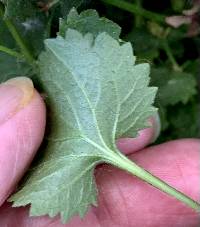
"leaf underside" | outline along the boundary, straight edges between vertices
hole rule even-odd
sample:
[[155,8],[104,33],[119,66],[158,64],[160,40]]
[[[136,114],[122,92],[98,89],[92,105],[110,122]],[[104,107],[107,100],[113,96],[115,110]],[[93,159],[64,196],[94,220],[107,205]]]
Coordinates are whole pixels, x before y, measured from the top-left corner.
[[44,156],[39,164],[33,169],[21,190],[11,197],[9,201],[14,201],[14,206],[20,206],[31,204],[31,209],[30,213],[35,216],[47,214],[52,217],[60,213],[63,223],[71,217],[78,214],[82,217],[88,209],[89,205],[96,205],[96,196],[97,192],[94,180],[93,172],[96,165],[103,162],[112,163],[112,157],[120,155],[115,144],[116,139],[123,137],[135,137],[140,129],[147,127],[147,119],[154,114],[155,109],[152,105],[156,92],[156,88],[148,87],[149,79],[149,64],[143,64],[135,65],[131,44],[127,43],[120,45],[118,41],[105,33],[101,33],[95,37],[91,34],[83,35],[76,30],[68,29],[64,38],[60,36],[54,39],[49,39],[45,41],[46,51],[42,53],[39,59],[40,73],[40,77],[43,88],[47,95],[47,103],[50,123],[49,127],[48,142],[44,152]]
[[94,37],[103,32],[107,33],[114,38],[118,40],[121,32],[121,30],[120,26],[104,17],[99,17],[97,11],[91,9],[84,11],[79,14],[75,8],[73,8],[69,13],[67,19],[60,19],[59,34],[60,35],[64,37],[67,29],[73,29],[77,30],[81,33],[83,34],[92,33]]

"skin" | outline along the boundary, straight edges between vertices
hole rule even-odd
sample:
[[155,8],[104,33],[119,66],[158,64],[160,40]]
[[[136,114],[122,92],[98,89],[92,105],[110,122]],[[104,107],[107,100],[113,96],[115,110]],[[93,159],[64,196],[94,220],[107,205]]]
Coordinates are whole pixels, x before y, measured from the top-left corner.
[[[118,169],[105,165],[98,166],[95,174],[99,194],[98,197],[98,207],[91,207],[83,220],[78,217],[72,218],[68,224],[61,224],[59,217],[51,218],[46,216],[40,217],[29,217],[28,212],[29,207],[19,208],[12,208],[10,203],[5,202],[7,198],[15,189],[17,184],[30,164],[43,138],[45,125],[45,106],[43,100],[35,89],[34,94],[29,101],[7,120],[1,121],[1,116],[6,115],[2,111],[9,109],[13,103],[3,102],[4,97],[0,96],[0,102],[3,106],[0,110],[0,196],[0,227],[7,227],[75,227],[79,226],[86,227],[166,227],[198,227],[200,223],[199,215],[194,211],[175,199],[170,197],[138,179]],[[194,199],[199,201],[200,195],[200,170],[199,166],[200,140],[196,139],[184,139],[175,141],[171,141],[160,145],[145,148],[152,140],[154,136],[157,123],[153,122],[153,127],[143,130],[136,139],[126,139],[118,141],[118,146],[121,151],[126,153],[130,158],[143,167]]]

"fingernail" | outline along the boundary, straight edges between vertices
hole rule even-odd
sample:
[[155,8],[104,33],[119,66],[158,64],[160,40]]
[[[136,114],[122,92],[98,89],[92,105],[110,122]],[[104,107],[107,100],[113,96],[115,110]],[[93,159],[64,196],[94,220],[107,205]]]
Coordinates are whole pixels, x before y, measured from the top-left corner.
[[159,115],[156,111],[156,114],[152,117],[151,121],[154,129],[154,133],[152,138],[151,143],[155,142],[159,136],[161,131],[161,124]]
[[34,89],[32,81],[28,78],[24,77],[18,77],[9,80],[1,84],[0,85],[0,124],[3,124],[20,110],[26,106],[32,99],[34,94]]

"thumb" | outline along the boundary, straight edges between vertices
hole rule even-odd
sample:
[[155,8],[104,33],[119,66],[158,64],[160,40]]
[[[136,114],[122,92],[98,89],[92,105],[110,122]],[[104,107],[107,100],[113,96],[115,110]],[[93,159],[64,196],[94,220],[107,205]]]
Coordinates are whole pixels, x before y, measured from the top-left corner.
[[144,148],[148,145],[154,142],[158,137],[160,133],[161,127],[160,119],[158,114],[157,113],[149,119],[150,127],[139,131],[139,135],[135,138],[122,138],[117,141],[117,146],[119,150],[128,155],[129,155]]
[[0,205],[2,205],[5,200],[13,190],[32,160],[43,139],[45,127],[45,107],[41,97],[34,88],[31,80],[25,77],[19,77],[10,80],[0,85],[0,156]]

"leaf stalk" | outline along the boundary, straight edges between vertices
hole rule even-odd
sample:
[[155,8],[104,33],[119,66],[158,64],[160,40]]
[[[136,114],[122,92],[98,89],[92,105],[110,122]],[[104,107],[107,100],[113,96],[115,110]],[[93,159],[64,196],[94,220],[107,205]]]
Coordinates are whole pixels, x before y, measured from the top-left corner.
[[23,55],[22,54],[11,49],[4,46],[0,45],[0,51],[4,52],[5,53],[10,55],[11,56],[22,59],[23,57]]
[[168,58],[172,65],[174,70],[177,71],[181,72],[182,70],[181,65],[180,67],[176,60],[173,54],[172,53],[171,49],[168,42],[169,41],[163,40],[162,45],[163,43],[163,48]]
[[165,182],[144,169],[133,162],[127,158],[122,154],[119,153],[118,158],[115,154],[115,156],[112,156],[111,163],[120,168],[127,171],[128,172],[132,175],[136,176],[144,181],[158,189],[182,202],[187,205],[193,209],[197,211],[200,211],[200,204],[194,200],[183,193],[174,188]]
[[123,0],[100,0],[103,2],[119,8],[129,12],[143,17],[152,21],[155,21],[161,23],[165,23],[165,16],[159,14],[154,12],[149,11],[141,7],[136,4],[130,3]]

